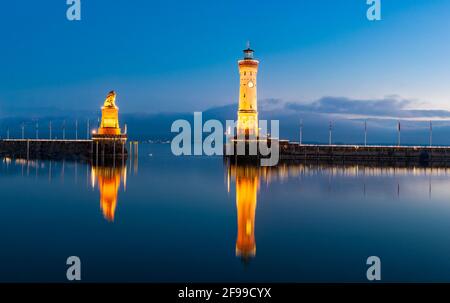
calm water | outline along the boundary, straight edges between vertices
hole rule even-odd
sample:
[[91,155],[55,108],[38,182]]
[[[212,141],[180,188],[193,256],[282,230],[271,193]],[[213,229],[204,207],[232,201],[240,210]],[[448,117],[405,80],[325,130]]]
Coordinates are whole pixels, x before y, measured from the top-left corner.
[[314,166],[310,165],[283,166],[270,169],[259,169],[248,167],[228,167],[220,157],[190,157],[178,158],[171,155],[169,145],[141,145],[139,160],[126,162],[126,167],[92,167],[84,163],[39,161],[27,163],[19,160],[1,159],[0,164],[0,281],[65,281],[66,258],[73,255],[80,256],[82,263],[82,280],[87,281],[247,281],[330,282],[365,281],[367,256],[378,255],[382,262],[382,280],[387,281],[450,281],[450,170],[441,170]]

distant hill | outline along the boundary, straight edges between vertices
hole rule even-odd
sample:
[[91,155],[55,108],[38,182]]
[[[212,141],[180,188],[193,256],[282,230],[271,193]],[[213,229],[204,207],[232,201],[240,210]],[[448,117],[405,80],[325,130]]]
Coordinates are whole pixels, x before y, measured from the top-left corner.
[[[332,120],[333,136],[333,143],[359,144],[364,142],[364,120],[368,123],[368,143],[373,144],[397,144],[397,122],[399,117],[402,122],[402,144],[429,144],[429,120],[433,120],[433,143],[441,145],[450,145],[450,112],[443,110],[411,110],[409,101],[394,98],[379,100],[351,100],[344,98],[336,98],[328,97],[309,104],[291,103],[286,103],[276,99],[262,100],[260,104],[259,118],[267,120],[278,119],[280,124],[280,137],[298,141],[300,120],[303,120],[303,141],[311,143],[328,143],[329,124]],[[26,136],[34,138],[36,121],[38,121],[40,137],[48,137],[49,122],[52,121],[53,131],[53,136],[61,137],[63,121],[66,120],[66,137],[75,137],[75,119],[78,119],[79,126],[78,133],[80,138],[85,138],[87,134],[86,120],[90,119],[91,127],[97,127],[98,113],[73,113],[65,115],[54,111],[51,115],[35,114],[33,119],[21,117],[11,117],[0,119],[0,136],[4,138],[9,126],[11,137],[21,137],[21,124],[25,123]],[[121,114],[120,118],[121,124],[127,123],[130,138],[141,140],[169,140],[175,135],[170,132],[172,123],[179,118],[193,122],[193,113],[131,113]],[[203,112],[203,120],[214,119],[222,121],[236,119],[237,103],[211,108]]]

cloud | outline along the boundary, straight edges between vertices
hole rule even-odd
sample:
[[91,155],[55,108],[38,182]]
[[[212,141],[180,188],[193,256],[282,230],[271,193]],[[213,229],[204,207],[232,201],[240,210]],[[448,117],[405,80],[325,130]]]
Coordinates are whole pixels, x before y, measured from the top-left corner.
[[393,96],[382,99],[370,100],[365,100],[351,99],[343,97],[324,97],[309,104],[305,104],[290,102],[285,104],[285,109],[290,111],[334,115],[342,116],[345,118],[367,118],[390,119],[421,120],[450,120],[450,111],[444,110],[411,109],[416,102],[409,100]]
[[258,106],[259,106],[259,110],[264,111],[270,111],[280,109],[284,107],[284,103],[283,100],[275,98],[270,98],[266,99],[260,100]]

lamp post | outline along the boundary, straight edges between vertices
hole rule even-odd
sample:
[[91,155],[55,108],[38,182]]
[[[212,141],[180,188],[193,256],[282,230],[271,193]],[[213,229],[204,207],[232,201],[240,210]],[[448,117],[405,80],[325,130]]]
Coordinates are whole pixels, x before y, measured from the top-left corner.
[[329,145],[333,144],[332,143],[332,123],[330,120],[329,125]]
[[65,140],[65,134],[66,120],[64,120],[63,123],[62,129],[63,133],[62,138],[63,136],[63,140]]
[[432,142],[433,136],[432,138],[433,133],[432,135],[433,130],[432,121],[430,121],[429,128],[429,144],[431,148],[432,144]]
[[367,119],[364,123],[364,146],[367,146]]
[[88,141],[90,134],[90,121],[91,120],[87,119],[87,129],[86,138]]
[[299,144],[302,145],[303,137],[303,119],[301,119],[300,124],[300,133]]
[[401,143],[401,124],[399,120],[398,122],[398,147],[400,147]]

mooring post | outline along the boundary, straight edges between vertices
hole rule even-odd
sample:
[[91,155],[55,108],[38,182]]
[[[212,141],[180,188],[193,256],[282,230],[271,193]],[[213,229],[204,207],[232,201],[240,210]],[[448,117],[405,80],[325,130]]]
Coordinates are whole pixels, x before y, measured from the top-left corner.
[[29,155],[30,157],[29,151],[30,145],[30,141],[28,138],[27,143],[27,163],[29,160]]
[[78,121],[76,118],[75,123],[75,140],[78,140]]
[[129,161],[129,172],[131,173],[132,162],[133,158],[132,149],[132,141],[129,141],[129,144],[128,157],[127,161]]
[[86,138],[88,141],[90,134],[90,121],[91,120],[87,119],[87,131]]
[[138,142],[136,141],[135,143],[134,141],[135,149],[134,166],[134,174],[137,174],[138,168]]
[[99,157],[98,152],[99,154],[99,143],[100,142],[96,141],[96,166],[98,166],[98,161]]
[[124,165],[124,155],[125,147],[125,143],[126,142],[122,141],[122,168]]
[[104,165],[105,159],[105,144],[106,143],[102,142],[102,165]]
[[401,125],[399,120],[398,122],[398,147],[400,147],[401,143]]
[[65,140],[65,130],[66,122],[64,119],[62,128],[63,132],[63,136],[62,134],[63,140]]
[[116,153],[116,140],[114,140],[113,143],[113,165],[115,168]]

